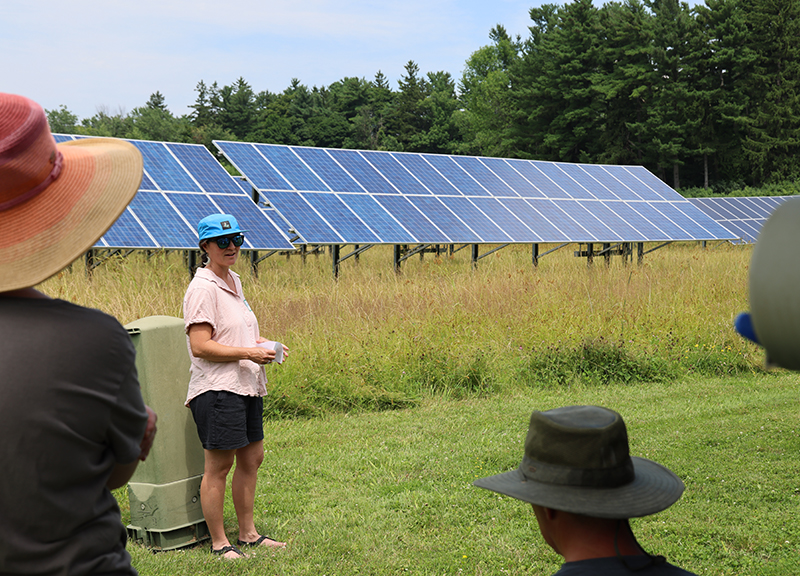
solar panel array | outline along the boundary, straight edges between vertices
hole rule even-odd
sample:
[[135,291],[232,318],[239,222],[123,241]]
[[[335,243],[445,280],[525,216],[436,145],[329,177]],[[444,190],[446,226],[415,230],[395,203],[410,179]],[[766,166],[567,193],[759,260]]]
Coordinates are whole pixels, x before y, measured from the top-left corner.
[[[251,186],[231,176],[203,145],[128,140],[142,152],[144,167],[143,179],[138,192],[123,214],[96,244],[96,248],[181,249],[196,249],[198,244],[197,223],[205,216],[215,213],[229,213],[235,215],[246,235],[244,249],[259,250],[294,250],[293,246],[282,230],[285,226],[277,226],[278,216],[271,210],[265,211],[258,208],[250,196]],[[53,134],[58,143],[84,137],[74,135]]]
[[690,199],[691,203],[708,215],[737,237],[738,242],[752,243],[756,241],[761,228],[773,210],[792,196],[779,196],[775,197],[738,197],[716,198],[696,198]]
[[306,244],[434,244],[465,243],[476,244],[594,242],[600,243],[732,239],[737,237],[640,166],[593,165],[492,158],[374,151],[345,150],[219,141],[214,144],[288,222]]

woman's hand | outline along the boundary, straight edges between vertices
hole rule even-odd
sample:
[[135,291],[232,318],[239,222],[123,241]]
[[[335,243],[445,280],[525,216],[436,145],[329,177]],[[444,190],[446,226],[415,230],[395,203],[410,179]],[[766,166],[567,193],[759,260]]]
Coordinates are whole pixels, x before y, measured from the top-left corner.
[[249,360],[257,364],[262,365],[269,363],[275,358],[275,351],[271,349],[258,347],[234,347],[221,344],[212,339],[213,329],[211,325],[207,323],[191,324],[188,331],[191,353],[195,357],[214,362],[230,362],[242,360]]

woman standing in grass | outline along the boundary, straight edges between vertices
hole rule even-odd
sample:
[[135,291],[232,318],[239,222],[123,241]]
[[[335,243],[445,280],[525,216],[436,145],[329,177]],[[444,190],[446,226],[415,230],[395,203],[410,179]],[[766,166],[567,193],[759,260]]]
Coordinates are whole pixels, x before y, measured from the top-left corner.
[[[284,543],[259,534],[254,524],[254,504],[257,474],[264,457],[262,416],[266,382],[263,366],[275,360],[275,350],[257,345],[267,341],[259,335],[258,322],[244,296],[239,276],[229,269],[237,260],[245,237],[233,215],[215,214],[201,220],[198,226],[199,244],[205,263],[196,273],[187,290],[183,303],[184,317],[191,362],[191,375],[186,403],[192,411],[205,454],[204,476],[201,486],[201,504],[212,541],[212,552],[228,559],[243,557],[240,546],[285,547]],[[224,530],[223,511],[227,476],[236,461],[232,482],[232,494],[239,530],[237,546],[231,544]]]

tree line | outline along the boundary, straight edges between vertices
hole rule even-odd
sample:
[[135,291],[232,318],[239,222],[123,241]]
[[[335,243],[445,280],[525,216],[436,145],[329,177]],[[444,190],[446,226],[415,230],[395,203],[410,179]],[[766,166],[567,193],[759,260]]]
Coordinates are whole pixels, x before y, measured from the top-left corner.
[[243,77],[226,86],[199,81],[190,114],[178,117],[169,112],[163,94],[155,91],[146,104],[126,114],[103,111],[81,121],[64,106],[47,112],[54,132],[205,144],[216,155],[212,140],[235,140],[292,145],[524,158],[554,161],[644,165],[675,188],[704,187],[720,193],[745,184],[755,186],[798,179],[800,166],[800,2],[781,0],[709,0],[693,8],[678,0],[629,0],[608,2],[598,8],[589,0],[574,0],[563,5],[549,4],[531,10],[528,37],[512,37],[501,24],[489,31],[490,42],[470,55],[458,80],[445,71],[422,73],[417,63],[408,61],[395,89],[380,71],[370,80],[348,76],[328,86],[310,88],[295,79],[282,93],[256,92]]

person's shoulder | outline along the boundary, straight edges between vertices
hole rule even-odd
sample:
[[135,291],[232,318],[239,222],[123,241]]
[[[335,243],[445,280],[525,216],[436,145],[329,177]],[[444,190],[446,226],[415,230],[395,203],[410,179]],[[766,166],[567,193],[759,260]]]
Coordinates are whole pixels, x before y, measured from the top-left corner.
[[635,557],[624,557],[628,562],[628,566],[616,557],[606,557],[564,563],[559,570],[552,576],[586,576],[590,575],[615,576],[625,576],[635,574],[646,576],[696,576],[695,574],[664,561],[662,557],[660,561],[651,561],[644,565],[636,563]]

